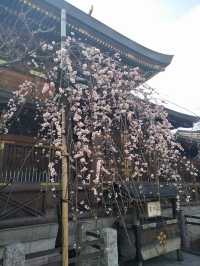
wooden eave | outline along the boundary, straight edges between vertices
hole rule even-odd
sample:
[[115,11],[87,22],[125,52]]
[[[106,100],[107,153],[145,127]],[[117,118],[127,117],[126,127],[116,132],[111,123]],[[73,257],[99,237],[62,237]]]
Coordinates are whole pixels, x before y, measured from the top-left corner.
[[190,128],[194,125],[192,124],[196,122],[200,119],[195,116],[178,112],[170,109],[166,108],[166,112],[168,113],[168,118],[171,123],[175,128],[180,127]]
[[191,141],[200,143],[200,131],[192,131],[182,130],[178,130],[178,132],[176,134],[177,137],[181,139]]

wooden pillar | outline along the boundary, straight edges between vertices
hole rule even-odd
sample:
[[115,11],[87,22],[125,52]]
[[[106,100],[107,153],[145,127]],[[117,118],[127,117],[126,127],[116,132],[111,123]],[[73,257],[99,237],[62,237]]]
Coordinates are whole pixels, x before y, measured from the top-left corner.
[[177,260],[179,261],[183,261],[183,257],[181,247],[182,247],[182,243],[183,235],[184,235],[182,223],[183,223],[182,216],[182,212],[181,210],[177,210],[177,201],[175,197],[171,202],[172,202],[172,214],[174,219],[175,217],[178,221],[178,225],[180,230],[181,246],[180,249],[176,250],[177,256]]
[[3,167],[3,163],[4,159],[3,161],[4,157],[3,159],[4,155],[4,142],[2,141],[0,141],[0,182],[2,183],[6,181],[1,179],[6,177],[3,176],[3,171],[2,173]]
[[177,218],[177,212],[176,199],[172,199],[171,201],[172,207],[172,216],[173,218]]
[[142,237],[142,228],[140,224],[139,224],[135,226],[136,234],[136,252],[137,262],[137,266],[143,266],[143,260],[141,252],[142,246],[142,241],[141,243]]
[[184,249],[188,249],[189,247],[188,237],[187,228],[186,219],[184,213],[184,211],[182,210],[180,210],[179,215],[179,224],[180,228],[181,240],[181,248]]
[[45,214],[46,210],[46,206],[47,208],[46,203],[46,192],[44,189],[42,192],[42,204],[41,209],[44,214]]

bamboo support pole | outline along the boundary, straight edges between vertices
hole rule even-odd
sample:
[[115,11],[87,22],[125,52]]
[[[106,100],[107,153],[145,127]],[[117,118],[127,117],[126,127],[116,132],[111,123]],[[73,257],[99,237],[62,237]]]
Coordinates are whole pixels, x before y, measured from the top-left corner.
[[[67,146],[66,125],[66,110],[65,106],[63,106],[62,111],[62,152],[63,150],[62,159],[62,266],[68,266],[68,254],[69,234],[68,213],[68,156]],[[66,36],[66,13],[65,9],[61,9],[61,50],[63,49]],[[62,56],[61,57],[61,67],[63,67]]]
[[66,130],[66,115],[65,110],[63,107],[62,114],[62,145],[63,149],[62,166],[62,265],[64,266],[68,266],[68,241],[69,243],[68,234],[68,186],[68,164],[67,151]]

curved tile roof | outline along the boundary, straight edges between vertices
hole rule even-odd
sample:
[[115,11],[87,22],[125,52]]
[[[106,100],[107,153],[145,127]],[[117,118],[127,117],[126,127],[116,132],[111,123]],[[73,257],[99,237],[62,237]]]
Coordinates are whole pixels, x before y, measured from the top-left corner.
[[109,39],[111,39],[115,42],[116,42],[125,47],[129,50],[152,61],[152,60],[161,65],[164,67],[168,66],[170,64],[173,57],[172,55],[168,55],[157,52],[147,48],[134,41],[133,41],[121,34],[104,24],[92,17],[75,7],[67,2],[63,0],[45,0],[46,3],[51,5],[59,9],[65,8],[68,14],[75,19],[79,21],[93,30],[97,32],[102,34]]

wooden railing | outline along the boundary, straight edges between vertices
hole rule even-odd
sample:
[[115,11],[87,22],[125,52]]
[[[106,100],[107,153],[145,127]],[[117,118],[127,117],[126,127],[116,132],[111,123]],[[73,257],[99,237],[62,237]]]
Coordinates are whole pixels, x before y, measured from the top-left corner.
[[[36,183],[47,182],[49,181],[48,166],[49,159],[46,154],[49,154],[48,147],[43,146],[39,147],[35,146],[36,141],[32,138],[19,136],[5,135],[0,137],[0,183],[6,183],[10,182],[19,183]],[[58,178],[54,181],[58,182]]]
[[27,168],[23,170],[15,169],[17,170],[2,170],[0,173],[0,183],[6,184],[11,183],[44,183],[49,182],[49,179],[48,172],[44,171],[44,172],[39,170],[41,169],[29,168]]

